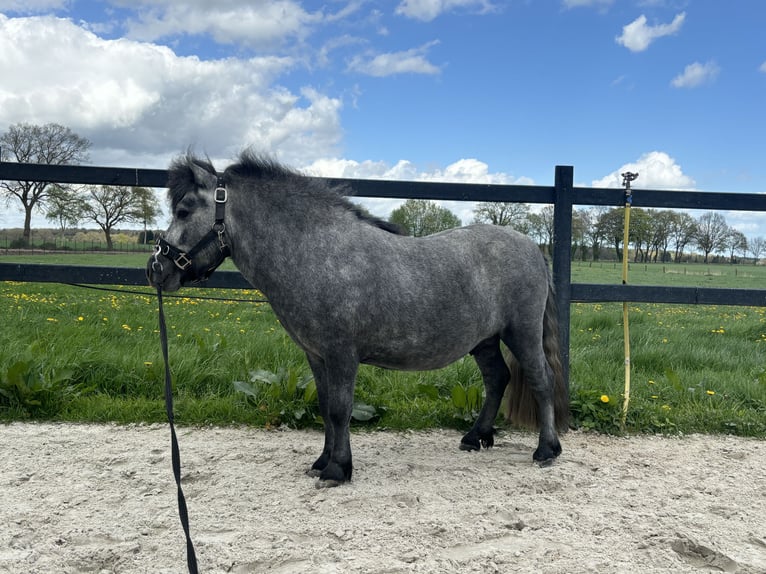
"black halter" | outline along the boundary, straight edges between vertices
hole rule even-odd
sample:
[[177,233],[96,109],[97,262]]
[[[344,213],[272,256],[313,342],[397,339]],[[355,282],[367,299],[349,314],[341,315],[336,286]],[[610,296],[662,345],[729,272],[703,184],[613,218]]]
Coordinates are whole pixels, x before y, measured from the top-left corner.
[[[190,276],[189,279],[193,281],[201,281],[208,278],[230,253],[230,248],[225,237],[225,227],[224,218],[227,199],[227,190],[223,179],[220,175],[214,192],[215,212],[215,220],[210,230],[189,250],[185,252],[170,244],[162,237],[158,238],[155,245],[155,260],[152,264],[153,268],[157,264],[161,265],[157,259],[157,255],[162,255],[171,259],[178,268]],[[213,264],[206,269],[202,270],[194,267],[194,257],[215,241],[219,250],[219,256]]]

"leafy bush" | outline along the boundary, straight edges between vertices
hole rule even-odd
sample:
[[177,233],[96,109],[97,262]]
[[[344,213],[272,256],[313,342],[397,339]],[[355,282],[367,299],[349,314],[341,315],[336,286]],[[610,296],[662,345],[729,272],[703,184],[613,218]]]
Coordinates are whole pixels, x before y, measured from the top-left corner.
[[68,399],[76,394],[75,389],[71,386],[72,370],[52,371],[46,374],[42,367],[26,361],[17,361],[0,374],[0,407],[6,407],[31,417],[48,417],[56,415],[63,409]]
[[[279,426],[283,424],[296,427],[323,423],[319,411],[316,384],[311,374],[302,374],[297,370],[288,370],[282,369],[276,373],[260,370],[251,371],[249,375],[250,381],[233,381],[234,389],[245,396],[248,403],[254,406],[266,414],[267,426]],[[352,419],[362,423],[370,421],[378,417],[378,408],[355,400],[352,410]]]

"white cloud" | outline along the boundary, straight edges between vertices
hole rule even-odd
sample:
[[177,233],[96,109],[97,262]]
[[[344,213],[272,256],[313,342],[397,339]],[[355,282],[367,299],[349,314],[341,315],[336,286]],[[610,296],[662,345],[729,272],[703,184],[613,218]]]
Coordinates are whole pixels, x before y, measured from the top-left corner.
[[495,9],[492,4],[487,0],[402,0],[396,8],[395,13],[410,18],[428,22],[432,21],[443,13],[461,8],[470,9],[483,13],[491,12]]
[[297,93],[276,85],[276,78],[295,64],[290,58],[269,57],[202,61],[195,57],[180,57],[167,47],[127,40],[105,40],[65,19],[42,17],[10,19],[0,14],[0,78],[0,131],[16,122],[43,123],[56,121],[93,141],[92,160],[99,164],[99,153],[115,158],[148,157],[153,160],[145,167],[166,166],[169,157],[185,150],[190,145],[204,145],[203,154],[230,159],[244,146],[253,144],[263,151],[278,152],[282,159],[307,161],[333,153],[342,135],[340,124],[341,101],[306,87]]
[[250,3],[233,1],[213,2],[206,0],[195,0],[181,3],[164,0],[145,0],[137,4],[130,2],[138,11],[138,19],[127,22],[128,35],[134,39],[149,41],[181,35],[210,35],[220,44],[236,44],[263,49],[277,47],[289,39],[303,39],[310,31],[311,25],[321,21],[324,16],[320,13],[310,13],[304,10],[299,3],[291,0],[281,0],[270,2],[254,2]]
[[624,26],[621,35],[616,38],[616,42],[624,46],[633,52],[638,52],[646,50],[653,41],[661,37],[676,34],[680,29],[685,19],[686,14],[683,12],[676,15],[670,24],[661,24],[654,26],[647,25],[647,19],[643,14],[632,22]]
[[563,6],[568,9],[582,7],[593,7],[601,9],[606,9],[614,3],[614,0],[562,0]]
[[439,41],[433,41],[419,47],[405,51],[373,55],[356,56],[348,62],[348,70],[376,77],[384,77],[399,74],[416,74],[435,75],[441,72],[440,68],[427,60],[427,51]]
[[[473,158],[461,159],[443,168],[437,168],[427,171],[420,170],[409,160],[400,160],[393,166],[381,161],[368,161],[358,162],[354,160],[335,158],[324,158],[315,161],[301,171],[311,176],[342,178],[463,183],[533,185],[534,181],[527,177],[516,177],[500,172],[490,172],[489,167],[486,163]],[[388,217],[391,211],[401,205],[406,200],[378,198],[361,198],[356,200],[377,216]],[[476,203],[464,201],[437,201],[439,205],[448,209],[458,216],[465,225],[473,220],[473,213]]]
[[642,155],[637,161],[625,164],[618,169],[598,180],[592,182],[592,187],[623,188],[622,173],[629,172],[638,173],[639,177],[633,186],[651,189],[689,190],[694,188],[695,184],[694,180],[683,172],[681,166],[676,163],[674,159],[664,152],[658,151],[653,151]]
[[759,68],[760,71],[766,73],[766,61],[764,61]]
[[52,10],[64,8],[67,4],[69,0],[0,0],[0,13],[9,13],[34,14]]
[[714,81],[720,71],[719,66],[714,61],[710,61],[703,64],[696,62],[686,66],[683,72],[677,76],[671,81],[671,85],[676,88],[693,88]]

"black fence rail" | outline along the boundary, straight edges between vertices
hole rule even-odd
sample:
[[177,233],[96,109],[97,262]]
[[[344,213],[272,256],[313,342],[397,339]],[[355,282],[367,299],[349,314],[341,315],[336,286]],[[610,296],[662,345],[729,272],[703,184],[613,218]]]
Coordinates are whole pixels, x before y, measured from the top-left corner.
[[[571,283],[571,257],[573,205],[624,206],[624,192],[620,189],[574,187],[574,168],[570,166],[556,166],[553,186],[534,186],[340,179],[327,178],[331,184],[343,184],[352,195],[359,197],[497,202],[516,202],[554,205],[553,277],[556,290],[564,362],[568,371],[570,307],[572,302],[614,302],[618,301],[749,306],[766,306],[766,289],[717,289],[707,288]],[[165,170],[26,164],[0,162],[0,180],[45,181],[60,183],[97,184],[151,187],[166,187],[167,174]],[[7,281],[127,285],[147,285],[143,269],[81,266],[0,263],[0,280]],[[634,188],[632,194],[634,207],[669,208],[766,212],[766,194],[655,190]],[[205,283],[205,287],[238,289],[251,287],[238,272],[218,271]]]

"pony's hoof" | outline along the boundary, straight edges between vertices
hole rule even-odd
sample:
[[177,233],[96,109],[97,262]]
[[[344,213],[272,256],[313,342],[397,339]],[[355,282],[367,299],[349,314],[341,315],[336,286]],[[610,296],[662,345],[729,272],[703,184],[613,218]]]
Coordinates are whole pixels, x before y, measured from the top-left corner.
[[561,453],[562,449],[560,444],[557,440],[553,446],[540,446],[533,452],[533,459],[539,466],[543,467],[550,466]]
[[325,480],[319,479],[321,480],[316,481],[315,486],[316,489],[332,488],[340,486],[345,482],[343,481],[334,480],[330,479]]
[[467,451],[477,451],[481,448],[479,443],[474,444],[461,441],[460,445],[459,446],[460,450]]
[[318,478],[321,474],[321,470],[315,468],[311,468],[305,472],[310,477],[314,478]]

